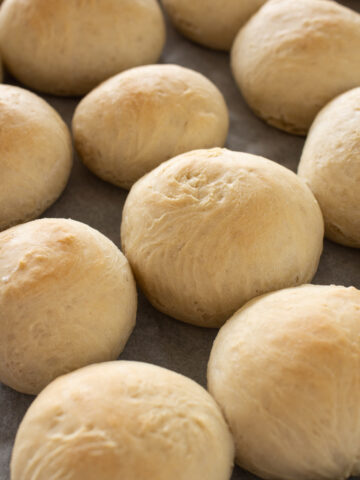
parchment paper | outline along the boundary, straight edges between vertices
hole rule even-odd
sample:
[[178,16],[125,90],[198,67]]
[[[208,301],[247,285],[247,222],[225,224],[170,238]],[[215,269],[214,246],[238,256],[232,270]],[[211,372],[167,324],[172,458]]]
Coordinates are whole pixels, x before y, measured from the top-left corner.
[[[203,73],[217,85],[225,96],[231,114],[231,126],[227,144],[229,149],[262,155],[296,171],[305,138],[290,135],[266,125],[249,110],[235,84],[230,73],[228,54],[216,52],[196,45],[182,37],[168,24],[167,41],[165,50],[161,58],[161,63],[174,63],[192,68]],[[181,373],[206,386],[206,367],[212,344],[218,330],[213,329],[202,329],[178,322],[155,310],[139,290],[139,299],[137,325],[123,353],[120,358],[148,362],[163,366]],[[68,186],[60,199],[42,216],[71,218],[87,223],[107,236],[120,247],[119,231],[123,206],[127,192],[102,181],[89,172],[75,156],[74,166]],[[347,248],[325,240],[324,250],[318,272],[312,282],[318,284],[335,284],[360,287],[360,250]],[[23,395],[16,392],[0,383],[0,480],[9,480],[9,464],[12,446],[19,423],[34,397]],[[55,107],[69,125],[78,100],[71,98],[64,99],[43,95],[45,99]],[[238,480],[256,477],[235,467],[232,480]],[[360,12],[360,0],[348,0],[339,2]],[[15,80],[7,76],[4,82],[17,84]]]

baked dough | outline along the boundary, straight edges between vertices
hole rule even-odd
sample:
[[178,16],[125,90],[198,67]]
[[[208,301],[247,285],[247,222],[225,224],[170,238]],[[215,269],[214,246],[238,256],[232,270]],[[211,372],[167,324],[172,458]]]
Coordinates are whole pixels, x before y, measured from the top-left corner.
[[80,222],[62,219],[42,219],[17,226],[0,233],[0,380],[7,385],[23,393],[36,394],[57,376],[91,363],[116,359],[123,348],[135,324],[137,299],[135,284],[127,260],[114,244],[99,232]]
[[119,361],[89,366],[60,378],[46,388],[32,404],[21,424],[17,434],[11,462],[11,480],[44,480],[55,479],[62,480],[230,480],[234,450],[232,438],[218,406],[209,394],[195,382],[179,374],[157,366],[143,363]]
[[334,97],[360,84],[360,18],[359,14],[332,1],[318,0],[270,0],[252,18],[240,32],[236,38],[232,49],[231,60],[234,77],[245,99],[256,114],[272,125],[294,134],[306,134],[318,111]]
[[348,246],[360,248],[360,107],[360,88],[356,88],[338,97],[327,105],[317,116],[312,126],[306,141],[299,166],[298,174],[305,179],[316,197],[324,216],[326,236],[332,240]]
[[360,291],[354,288],[306,285],[269,294],[251,301],[235,314],[221,329],[214,343],[208,367],[208,382],[209,390],[222,408],[235,439],[237,463],[262,478],[278,480],[323,480],[344,479],[360,473]]
[[248,20],[267,0],[162,0],[162,4],[176,28],[188,38],[207,47],[222,50],[229,50],[238,31]]
[[228,112],[223,96],[213,83],[201,74],[189,69],[175,65],[153,65],[134,68],[109,79],[89,94],[77,107],[73,121],[73,130],[76,147],[85,164],[99,177],[124,188],[128,188],[143,175],[164,161],[178,154],[198,148],[207,148],[224,145],[228,131],[229,123]]
[[102,81],[119,72],[138,65],[156,62],[160,57],[165,41],[165,26],[163,16],[156,0],[8,0],[0,9],[0,42],[4,62],[11,73],[23,83],[35,89],[58,95],[81,95],[89,91]]
[[262,293],[310,281],[316,271],[323,245],[323,219],[318,205],[309,188],[293,172],[274,162],[253,155],[216,148],[189,152],[164,163],[138,181],[131,189],[124,206],[121,233],[123,250],[131,265],[138,282],[152,304],[161,311],[179,320],[206,327],[218,327],[245,302]]
[[0,210],[0,231],[11,226],[37,217],[45,210],[59,197],[66,185],[72,165],[72,150],[70,132],[61,118],[52,107],[36,95],[26,90],[17,87],[6,85],[0,85]]

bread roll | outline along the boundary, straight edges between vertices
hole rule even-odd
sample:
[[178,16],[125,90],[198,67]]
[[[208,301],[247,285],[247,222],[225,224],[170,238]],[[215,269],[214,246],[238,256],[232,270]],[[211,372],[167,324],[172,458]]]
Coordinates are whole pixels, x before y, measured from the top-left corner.
[[232,50],[231,59],[233,73],[245,99],[254,112],[270,124],[291,133],[305,135],[319,110],[335,96],[360,84],[360,15],[332,1],[318,0],[270,0],[259,10],[239,33],[235,40]]
[[57,95],[80,95],[85,94],[106,78],[134,66],[156,62],[160,56],[165,42],[165,27],[163,17],[157,0],[27,0],[8,0],[0,10],[0,41],[4,61],[10,72],[23,83],[35,89]]
[[45,389],[33,403],[24,418],[17,433],[11,464],[11,480],[46,480],[119,480],[230,480],[233,460],[233,442],[227,426],[216,403],[204,389],[190,379],[171,371],[150,364],[120,361],[100,364],[87,367],[57,379]]
[[309,188],[291,171],[273,162],[257,156],[217,148],[189,152],[164,163],[138,181],[132,188],[124,206],[121,233],[123,249],[132,267],[138,282],[152,304],[161,311],[177,319],[200,326],[211,327],[219,326],[245,302],[262,293],[310,281],[316,271],[323,244],[323,221],[319,207]]
[[0,380],[7,385],[23,393],[36,394],[57,376],[91,363],[116,359],[123,348],[134,326],[137,302],[135,285],[130,268],[126,259],[113,243],[99,232],[82,223],[63,219],[41,219],[11,228],[0,234]]
[[299,175],[305,179],[316,197],[324,216],[326,236],[331,239],[344,245],[360,248],[360,163],[359,159],[360,151],[360,88],[356,88],[338,97],[327,105],[317,116],[312,126],[306,141],[299,166]]
[[188,38],[207,47],[222,50],[229,50],[235,37],[239,30],[248,20],[267,0],[168,0],[162,0],[162,4],[176,28]]
[[323,480],[344,479],[360,473],[360,291],[354,288],[306,285],[265,295],[248,303],[231,318],[221,329],[214,343],[208,367],[208,382],[209,390],[222,408],[235,439],[237,463],[262,478],[278,480]]
[[224,145],[229,127],[228,111],[223,96],[213,83],[198,72],[176,65],[153,65],[131,69],[110,79],[91,92],[77,107],[73,121],[73,129],[76,147],[85,164],[99,177],[124,188],[128,188],[143,175],[164,161],[178,154],[198,148],[206,148]]
[[33,93],[20,88],[8,85],[0,85],[0,206],[0,231],[11,226],[37,217],[53,203],[61,194],[67,182],[72,164],[72,150],[70,134],[67,127],[55,110],[43,100]]

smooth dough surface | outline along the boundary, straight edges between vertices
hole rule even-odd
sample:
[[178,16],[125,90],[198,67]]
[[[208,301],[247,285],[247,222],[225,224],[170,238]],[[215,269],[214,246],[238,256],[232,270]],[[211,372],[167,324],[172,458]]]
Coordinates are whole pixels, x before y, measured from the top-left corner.
[[323,480],[343,479],[360,474],[360,291],[352,287],[306,285],[265,295],[248,303],[231,318],[221,329],[213,345],[208,367],[208,384],[209,390],[221,407],[234,435],[237,461],[243,467],[265,479],[288,480]]
[[0,231],[11,226],[37,217],[45,210],[59,197],[66,185],[72,165],[72,149],[70,133],[66,125],[56,111],[40,97],[26,90],[8,85],[0,85],[0,210]]
[[348,246],[360,248],[360,92],[360,88],[356,88],[338,97],[327,105],[317,116],[311,128],[305,144],[298,170],[299,175],[305,179],[318,201],[324,217],[326,236],[334,241]]
[[157,0],[8,0],[0,9],[0,43],[4,62],[11,73],[23,83],[38,90],[58,95],[81,95],[88,92],[102,81],[119,72],[138,65],[156,62],[160,57],[165,41],[165,26],[163,16]]
[[59,378],[47,387],[33,403],[24,418],[17,434],[11,462],[11,480],[47,480],[51,479],[64,480],[230,480],[234,451],[232,438],[218,406],[206,390],[192,380],[169,370],[145,363],[118,361],[90,366]]
[[73,121],[73,129],[76,147],[85,164],[101,178],[124,188],[128,188],[143,175],[164,161],[184,152],[200,148],[223,146],[227,136],[229,124],[229,117],[226,104],[221,93],[214,84],[200,73],[177,65],[152,65],[135,68],[117,75],[102,84],[81,101],[76,110]]
[[62,219],[42,219],[17,226],[0,233],[0,380],[7,385],[23,393],[36,394],[57,376],[88,364],[116,359],[123,348],[135,324],[137,298],[135,285],[131,270],[125,257],[111,241],[99,232],[80,222]]
[[176,28],[188,38],[207,47],[222,50],[229,50],[238,31],[248,20],[267,0],[162,0],[162,4]]
[[207,327],[219,326],[246,301],[265,292],[310,281],[316,271],[323,244],[323,219],[318,205],[309,188],[293,172],[269,160],[253,155],[216,148],[189,152],[164,163],[138,181],[131,189],[124,206],[121,233],[123,250],[131,265],[138,282],[152,304],[161,311],[179,320]]
[[360,84],[360,18],[359,14],[332,1],[320,0],[269,0],[251,19],[239,33],[234,42],[231,57],[232,68],[235,79],[245,99],[256,114],[272,125],[294,134],[306,134],[316,115],[324,105],[336,96]]

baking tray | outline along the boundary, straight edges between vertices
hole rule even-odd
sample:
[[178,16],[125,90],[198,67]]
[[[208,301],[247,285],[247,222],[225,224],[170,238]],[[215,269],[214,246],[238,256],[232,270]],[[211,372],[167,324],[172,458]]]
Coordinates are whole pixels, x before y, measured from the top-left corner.
[[[267,125],[255,116],[246,105],[232,78],[229,65],[229,55],[203,48],[185,39],[168,24],[166,46],[160,62],[180,64],[203,73],[217,85],[225,96],[230,112],[231,125],[226,147],[232,150],[248,152],[266,157],[296,171],[305,138],[284,133]],[[136,327],[120,359],[143,361],[156,364],[182,373],[206,387],[206,368],[209,355],[217,330],[199,328],[176,321],[154,309],[139,290],[139,301]],[[100,180],[86,169],[75,155],[73,168],[70,180],[62,196],[43,216],[71,218],[81,221],[99,230],[120,247],[120,227],[123,205],[128,192]],[[360,250],[347,248],[325,240],[324,248],[318,271],[312,282],[318,284],[333,284],[360,287]],[[9,464],[12,446],[19,423],[34,397],[20,394],[0,383],[0,480],[9,480]],[[76,106],[79,100],[74,98],[61,98],[42,95],[45,99],[58,111],[69,126]],[[232,480],[248,479],[256,477],[235,466]],[[360,12],[360,1],[348,0],[340,3]],[[7,76],[4,82],[19,85],[15,80]]]

